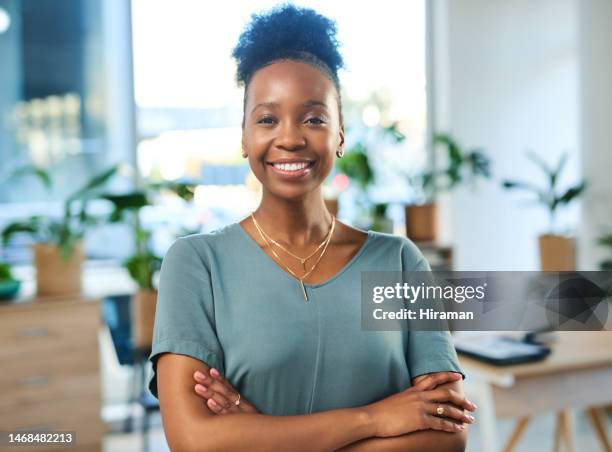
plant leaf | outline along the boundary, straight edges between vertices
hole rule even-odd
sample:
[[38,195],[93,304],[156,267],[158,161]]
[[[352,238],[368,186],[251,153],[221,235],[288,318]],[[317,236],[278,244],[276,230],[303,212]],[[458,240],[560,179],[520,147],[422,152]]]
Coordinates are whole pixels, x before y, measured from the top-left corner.
[[538,166],[544,173],[550,177],[550,175],[554,173],[551,169],[541,157],[533,151],[529,150],[526,154],[528,158]]
[[69,202],[89,196],[92,192],[106,184],[114,175],[118,172],[120,165],[114,165],[109,168],[96,175],[88,182],[81,188],[68,197],[67,203]]
[[567,204],[577,197],[580,196],[586,187],[586,183],[582,181],[579,185],[569,188],[562,196],[558,198],[558,204]]
[[11,223],[4,227],[2,231],[2,242],[4,247],[10,241],[15,234],[20,233],[27,233],[31,235],[37,235],[40,231],[40,216],[34,216],[24,221],[20,221]]
[[9,176],[9,180],[15,178],[20,178],[28,175],[32,175],[38,178],[41,183],[49,190],[52,188],[52,180],[49,173],[44,169],[40,167],[33,165],[25,165],[15,169]]

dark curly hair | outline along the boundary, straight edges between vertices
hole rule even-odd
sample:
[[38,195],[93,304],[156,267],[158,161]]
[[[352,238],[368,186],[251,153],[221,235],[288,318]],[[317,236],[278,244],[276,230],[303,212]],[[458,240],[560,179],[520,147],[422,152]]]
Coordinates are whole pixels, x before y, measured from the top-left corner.
[[298,7],[290,4],[282,4],[262,14],[253,14],[250,22],[241,33],[238,43],[231,53],[237,64],[236,78],[239,85],[245,85],[245,102],[248,84],[256,71],[279,60],[287,59],[307,63],[322,71],[333,83],[337,90],[339,106],[340,106],[340,86],[337,71],[345,65],[338,49],[340,45],[336,37],[337,30],[335,22],[311,9]]

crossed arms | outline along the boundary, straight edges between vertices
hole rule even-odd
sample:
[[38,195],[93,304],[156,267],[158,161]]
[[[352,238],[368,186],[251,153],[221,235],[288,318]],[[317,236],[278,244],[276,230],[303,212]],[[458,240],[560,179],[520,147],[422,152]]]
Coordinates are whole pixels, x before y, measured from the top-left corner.
[[[219,410],[204,396],[195,391],[194,373],[198,371],[207,376],[209,396],[232,389],[228,382],[221,386],[222,378],[213,378],[207,365],[196,359],[176,354],[162,354],[157,363],[158,392],[164,428],[169,446],[174,451],[309,451],[445,451],[452,452],[465,450],[467,426],[472,421],[465,410],[473,411],[476,407],[465,399],[460,381],[443,373],[417,377],[413,381],[413,387],[375,403],[362,407],[333,410],[300,416],[273,416],[261,414],[244,399],[240,411],[231,408]],[[435,416],[435,406],[444,406],[447,417]]]

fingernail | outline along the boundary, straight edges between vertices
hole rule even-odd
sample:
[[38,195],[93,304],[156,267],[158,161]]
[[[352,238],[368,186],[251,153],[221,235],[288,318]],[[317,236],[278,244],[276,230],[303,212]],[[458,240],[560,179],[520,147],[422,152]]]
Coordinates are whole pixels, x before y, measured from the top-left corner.
[[215,368],[211,368],[210,372],[213,377],[219,377],[220,375],[220,374]]
[[196,389],[198,389],[202,392],[206,392],[207,390],[208,389],[204,386],[200,384],[197,384],[196,387]]
[[465,426],[461,424],[457,424],[457,428],[461,430],[464,430],[465,428]]
[[208,400],[210,404],[216,407],[218,407],[219,406],[214,399],[213,400],[212,398]]
[[473,416],[469,415],[468,416],[471,422],[474,422],[475,420],[475,418]]
[[206,380],[206,376],[201,372],[200,371],[196,371],[195,374],[196,379],[201,380]]

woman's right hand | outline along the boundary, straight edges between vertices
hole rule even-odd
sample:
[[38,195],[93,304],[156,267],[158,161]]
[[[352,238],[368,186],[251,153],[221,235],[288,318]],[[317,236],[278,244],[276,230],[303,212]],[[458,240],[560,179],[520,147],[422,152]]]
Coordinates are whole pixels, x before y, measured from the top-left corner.
[[[450,388],[438,388],[430,390],[417,390],[410,388],[408,389],[366,406],[366,411],[374,422],[376,437],[390,437],[402,435],[421,430],[429,429],[450,432],[462,432],[465,428],[465,423],[471,424],[475,419],[463,410],[474,411],[476,407],[462,395]],[[443,414],[439,415],[436,410],[440,407],[444,408]]]

